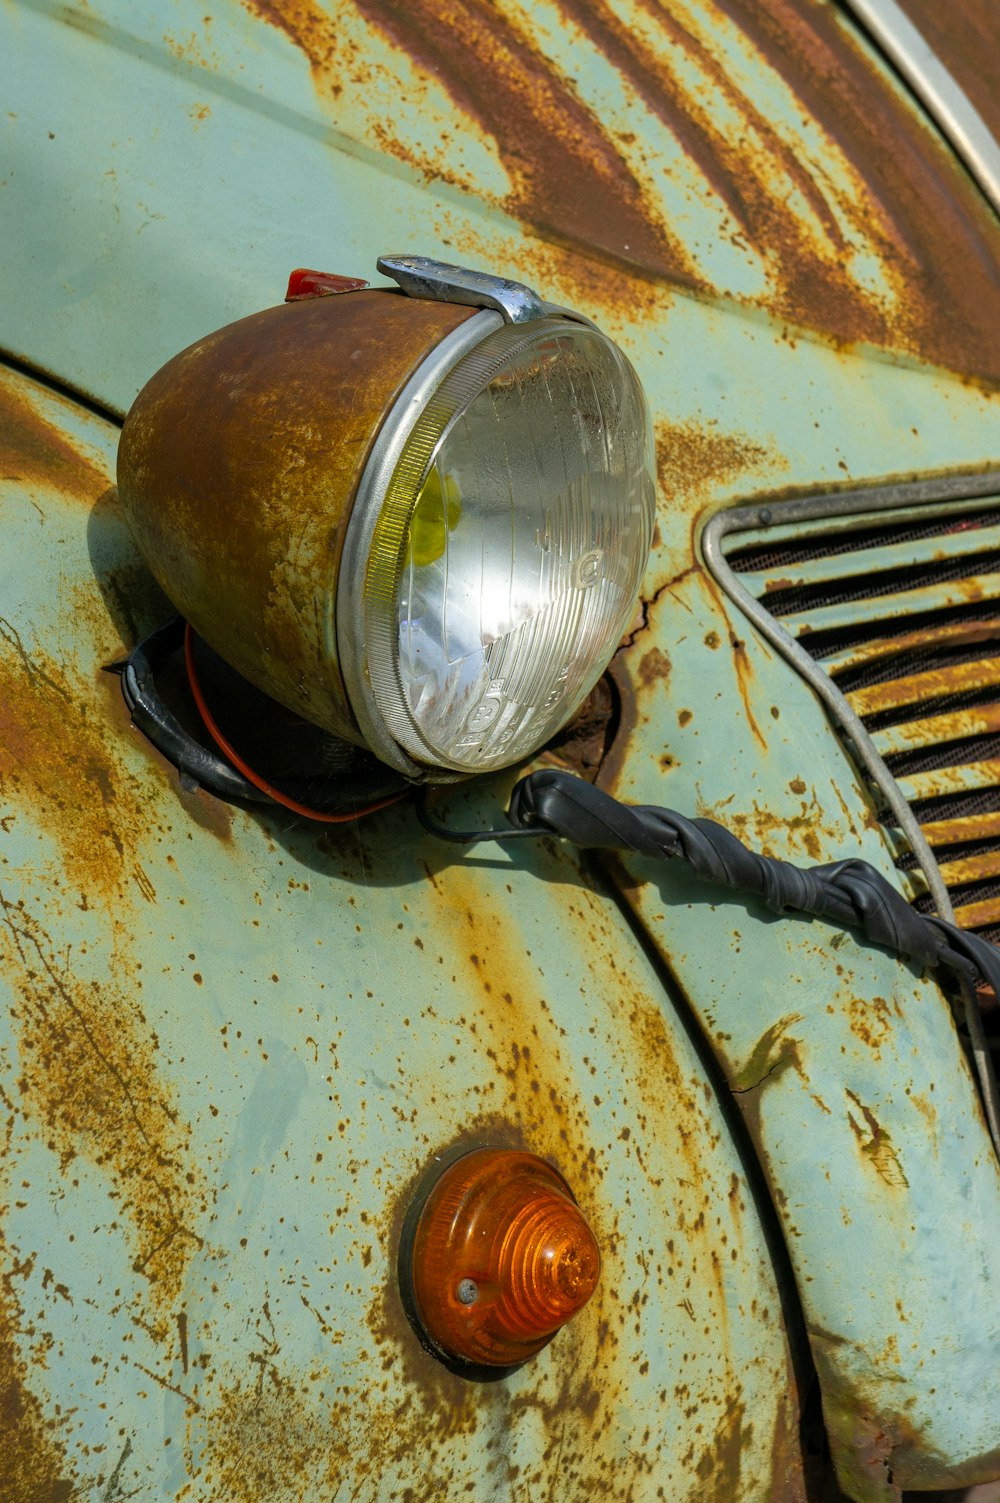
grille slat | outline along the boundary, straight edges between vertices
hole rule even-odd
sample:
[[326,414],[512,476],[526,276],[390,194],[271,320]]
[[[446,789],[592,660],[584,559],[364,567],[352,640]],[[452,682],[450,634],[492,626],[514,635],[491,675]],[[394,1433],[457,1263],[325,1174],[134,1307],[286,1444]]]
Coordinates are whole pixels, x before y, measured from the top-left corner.
[[[987,552],[1000,553],[1000,526],[990,527],[969,527],[942,536],[938,533],[911,541],[863,547],[864,573],[883,576],[925,565],[955,561],[963,557],[978,557]],[[773,568],[744,572],[743,581],[754,594],[766,597],[773,592],[826,585],[839,585],[858,579],[857,552],[850,551],[809,558],[777,571]]]
[[1000,702],[976,708],[905,722],[885,729],[872,731],[872,740],[881,754],[886,757],[919,747],[935,746],[982,734],[1000,732]]
[[[868,729],[940,861],[941,874],[952,895],[957,922],[995,941],[1000,933],[1000,609],[1000,498],[973,505],[935,504],[839,522],[815,519],[798,541],[790,524],[775,537],[763,529],[727,538],[726,559],[743,583],[835,680]],[[915,905],[926,908],[925,884],[904,845],[896,862],[916,893]],[[901,832],[890,825],[886,830],[898,850]]]
[[972,690],[1000,685],[1000,656],[992,658],[979,658],[900,677],[886,678],[882,682],[846,692],[846,698],[859,715],[863,716],[912,705]]
[[781,602],[777,592],[765,598],[767,605],[793,635],[797,636],[867,623],[873,624],[914,615],[948,610],[973,602],[1000,600],[1000,573],[988,573],[914,588],[840,601],[830,605],[814,604],[803,609],[791,611],[786,617],[777,607]]
[[1000,640],[1000,616],[992,615],[987,618],[931,625],[895,636],[857,642],[838,651],[822,654],[823,665],[831,675],[837,678],[849,671],[897,654],[909,651],[919,652],[933,647],[946,649],[951,645],[994,643]]
[[897,777],[897,782],[908,801],[913,802],[984,789],[1000,788],[1000,759],[980,761],[971,761],[963,765],[941,768],[930,772]]

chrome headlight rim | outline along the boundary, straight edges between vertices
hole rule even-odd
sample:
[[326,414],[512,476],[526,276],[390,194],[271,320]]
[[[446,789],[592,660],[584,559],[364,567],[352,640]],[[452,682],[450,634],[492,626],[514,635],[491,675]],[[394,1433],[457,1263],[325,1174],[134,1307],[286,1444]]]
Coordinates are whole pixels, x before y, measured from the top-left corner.
[[625,613],[610,648],[606,641],[565,704],[547,727],[543,718],[537,740],[523,734],[509,757],[494,752],[478,763],[472,755],[462,759],[426,738],[404,686],[399,649],[399,599],[411,530],[422,488],[453,429],[498,378],[553,340],[598,340],[602,355],[616,368],[617,401],[634,402],[634,413],[646,427],[646,447],[640,440],[630,473],[643,497],[635,512],[645,523],[643,565],[653,536],[655,497],[651,477],[651,429],[640,382],[623,352],[590,321],[561,308],[546,307],[541,317],[514,323],[482,312],[452,334],[423,362],[387,413],[360,482],[344,545],[336,607],[336,653],[354,714],[367,743],[380,758],[412,780],[443,782],[494,772],[532,755],[571,717],[605,667],[630,614],[641,583],[641,570],[633,579]]

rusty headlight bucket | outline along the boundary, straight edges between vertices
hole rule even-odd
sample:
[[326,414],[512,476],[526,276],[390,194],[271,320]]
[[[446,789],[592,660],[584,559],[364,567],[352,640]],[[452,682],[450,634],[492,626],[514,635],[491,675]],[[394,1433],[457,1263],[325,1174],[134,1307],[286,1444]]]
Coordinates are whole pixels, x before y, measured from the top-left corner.
[[526,287],[412,257],[378,262],[403,288],[300,298],[218,330],[168,362],[140,393],[125,423],[119,454],[119,490],[132,530],[158,582],[196,631],[252,683],[310,721],[360,744],[412,780],[446,779],[502,767],[533,754],[569,719],[603,671],[632,616],[652,538],[654,498],[652,430],[639,381],[623,353],[587,320],[544,304]]

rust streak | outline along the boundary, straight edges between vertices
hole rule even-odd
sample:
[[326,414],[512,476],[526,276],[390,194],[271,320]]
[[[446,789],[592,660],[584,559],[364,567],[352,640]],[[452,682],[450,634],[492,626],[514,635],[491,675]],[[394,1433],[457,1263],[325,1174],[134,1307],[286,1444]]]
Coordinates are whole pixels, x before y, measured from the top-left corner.
[[908,1180],[888,1130],[881,1126],[874,1114],[851,1089],[845,1087],[845,1094],[858,1110],[858,1118],[848,1108],[847,1115],[848,1121],[862,1154],[873,1166],[880,1179],[889,1187],[895,1189],[908,1189]]
[[191,1396],[135,1359],[131,1357],[131,1365],[138,1369],[164,1389],[180,1397],[190,1409],[197,1412],[201,1409],[200,1403]]
[[929,624],[916,630],[857,644],[830,672],[835,675],[882,657],[891,656],[916,648],[924,649],[947,642],[956,644],[993,642],[1000,638],[1000,618],[941,625]]
[[74,1482],[67,1477],[69,1470],[61,1435],[67,1416],[48,1416],[30,1385],[29,1363],[24,1354],[28,1344],[25,1318],[15,1280],[30,1270],[19,1264],[0,1235],[0,1417],[0,1433],[4,1438],[0,1450],[0,1495],[6,1503],[63,1503],[75,1492]]
[[762,1033],[744,1066],[730,1072],[730,1089],[737,1094],[749,1093],[784,1071],[791,1064],[801,1073],[802,1069],[799,1054],[799,1041],[788,1035],[787,1030],[795,1023],[802,1021],[802,1015],[789,1013]]
[[150,1281],[154,1298],[168,1301],[176,1298],[189,1259],[200,1241],[192,1226],[201,1196],[199,1177],[186,1166],[190,1131],[156,1079],[157,1043],[135,1002],[107,982],[101,987],[75,978],[65,958],[55,956],[50,938],[22,902],[12,903],[0,892],[0,944],[8,976],[19,998],[10,1011],[18,1039],[20,1074],[17,1081],[20,1113],[41,1126],[65,1173],[78,1153],[101,1168],[110,1181],[112,1194],[134,1226],[134,1268]]
[[109,480],[107,472],[73,444],[66,434],[47,420],[29,401],[21,385],[17,391],[7,384],[10,378],[0,375],[0,479],[17,482],[29,488],[53,489],[75,500],[91,502],[107,489]]
[[[666,282],[711,292],[695,258],[669,223],[638,142],[650,116],[669,131],[723,217],[735,246],[752,250],[766,271],[767,285],[753,300],[784,322],[816,329],[843,345],[867,341],[919,356],[985,382],[1000,380],[1000,276],[995,225],[960,168],[862,49],[831,5],[802,5],[793,0],[706,0],[689,10],[636,0],[636,25],[606,3],[560,0],[564,26],[608,59],[632,101],[633,129],[608,129],[599,106],[546,54],[544,37],[486,0],[358,0],[369,25],[405,54],[423,78],[435,80],[465,117],[470,131],[494,143],[511,188],[493,201],[553,244],[633,271],[632,287],[595,286],[600,302],[634,302],[636,283]],[[361,47],[317,0],[242,0],[252,13],[283,31],[306,55],[322,98],[389,97],[399,78],[390,58],[376,66],[377,45]],[[374,111],[360,132],[369,145],[409,164],[424,177],[451,182],[483,199],[489,196],[438,142],[439,125],[409,140],[384,112]],[[834,167],[816,162],[808,138],[776,126],[768,104],[775,87],[788,87],[805,117],[818,123]],[[716,41],[733,22],[759,54],[758,83],[741,85]],[[851,271],[858,256],[881,265],[890,296],[874,291]]]
[[188,1346],[188,1321],[186,1311],[177,1311],[176,1318],[183,1373],[187,1376],[189,1363]]
[[1000,899],[994,898],[974,903],[957,906],[954,911],[955,924],[964,929],[974,929],[997,923],[1000,919]]
[[956,886],[960,884],[973,882],[1000,875],[1000,848],[976,855],[940,864],[940,877],[949,886]]
[[[98,894],[122,898],[130,879],[125,853],[134,853],[149,824],[148,790],[124,768],[115,739],[128,724],[116,684],[74,683],[64,667],[25,642],[13,627],[0,619],[0,787],[6,805],[26,808],[59,844],[61,882],[92,900]],[[117,716],[117,726],[110,720],[109,709]]]
[[[792,90],[803,108],[844,155],[866,190],[851,227],[891,269],[897,295],[893,318],[876,334],[877,312],[861,296],[851,306],[839,301],[827,277],[806,290],[801,309],[791,297],[785,303],[789,316],[815,326],[819,312],[823,328],[850,339],[869,338],[906,348],[960,372],[995,382],[1000,376],[1000,272],[995,227],[988,210],[945,148],[925,129],[889,79],[877,75],[833,5],[802,5],[796,0],[712,0],[717,9],[733,19]],[[845,315],[848,326],[835,327]]]
[[960,817],[948,820],[932,821],[921,825],[925,837],[932,846],[942,846],[1000,836],[1000,811],[979,815]]
[[892,748],[901,751],[903,743],[911,748],[944,743],[1000,730],[1000,704],[992,703],[971,709],[922,718],[894,727],[891,736],[902,744]]
[[[632,170],[576,88],[541,52],[533,35],[485,0],[418,0],[358,0],[361,13],[424,72],[436,78],[476,130],[495,140],[512,188],[502,207],[557,242],[579,246],[693,287],[705,287],[677,236],[652,214]],[[311,0],[270,3],[266,0],[244,0],[250,10],[285,32],[309,59],[319,87],[327,94],[339,94],[350,71],[335,18]],[[405,144],[387,124],[378,133],[381,148],[424,171],[429,164],[421,149]],[[432,174],[447,178],[448,170],[435,161]]]

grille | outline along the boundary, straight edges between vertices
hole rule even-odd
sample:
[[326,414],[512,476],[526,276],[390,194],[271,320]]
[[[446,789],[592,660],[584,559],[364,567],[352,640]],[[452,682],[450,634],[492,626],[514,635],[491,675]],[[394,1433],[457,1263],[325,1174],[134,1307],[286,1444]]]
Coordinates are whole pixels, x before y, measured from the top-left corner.
[[[863,722],[918,819],[951,894],[957,923],[1000,945],[1000,497],[972,502],[948,503],[729,534],[723,544],[729,568],[829,674]],[[903,855],[897,865],[912,870],[913,858]]]

